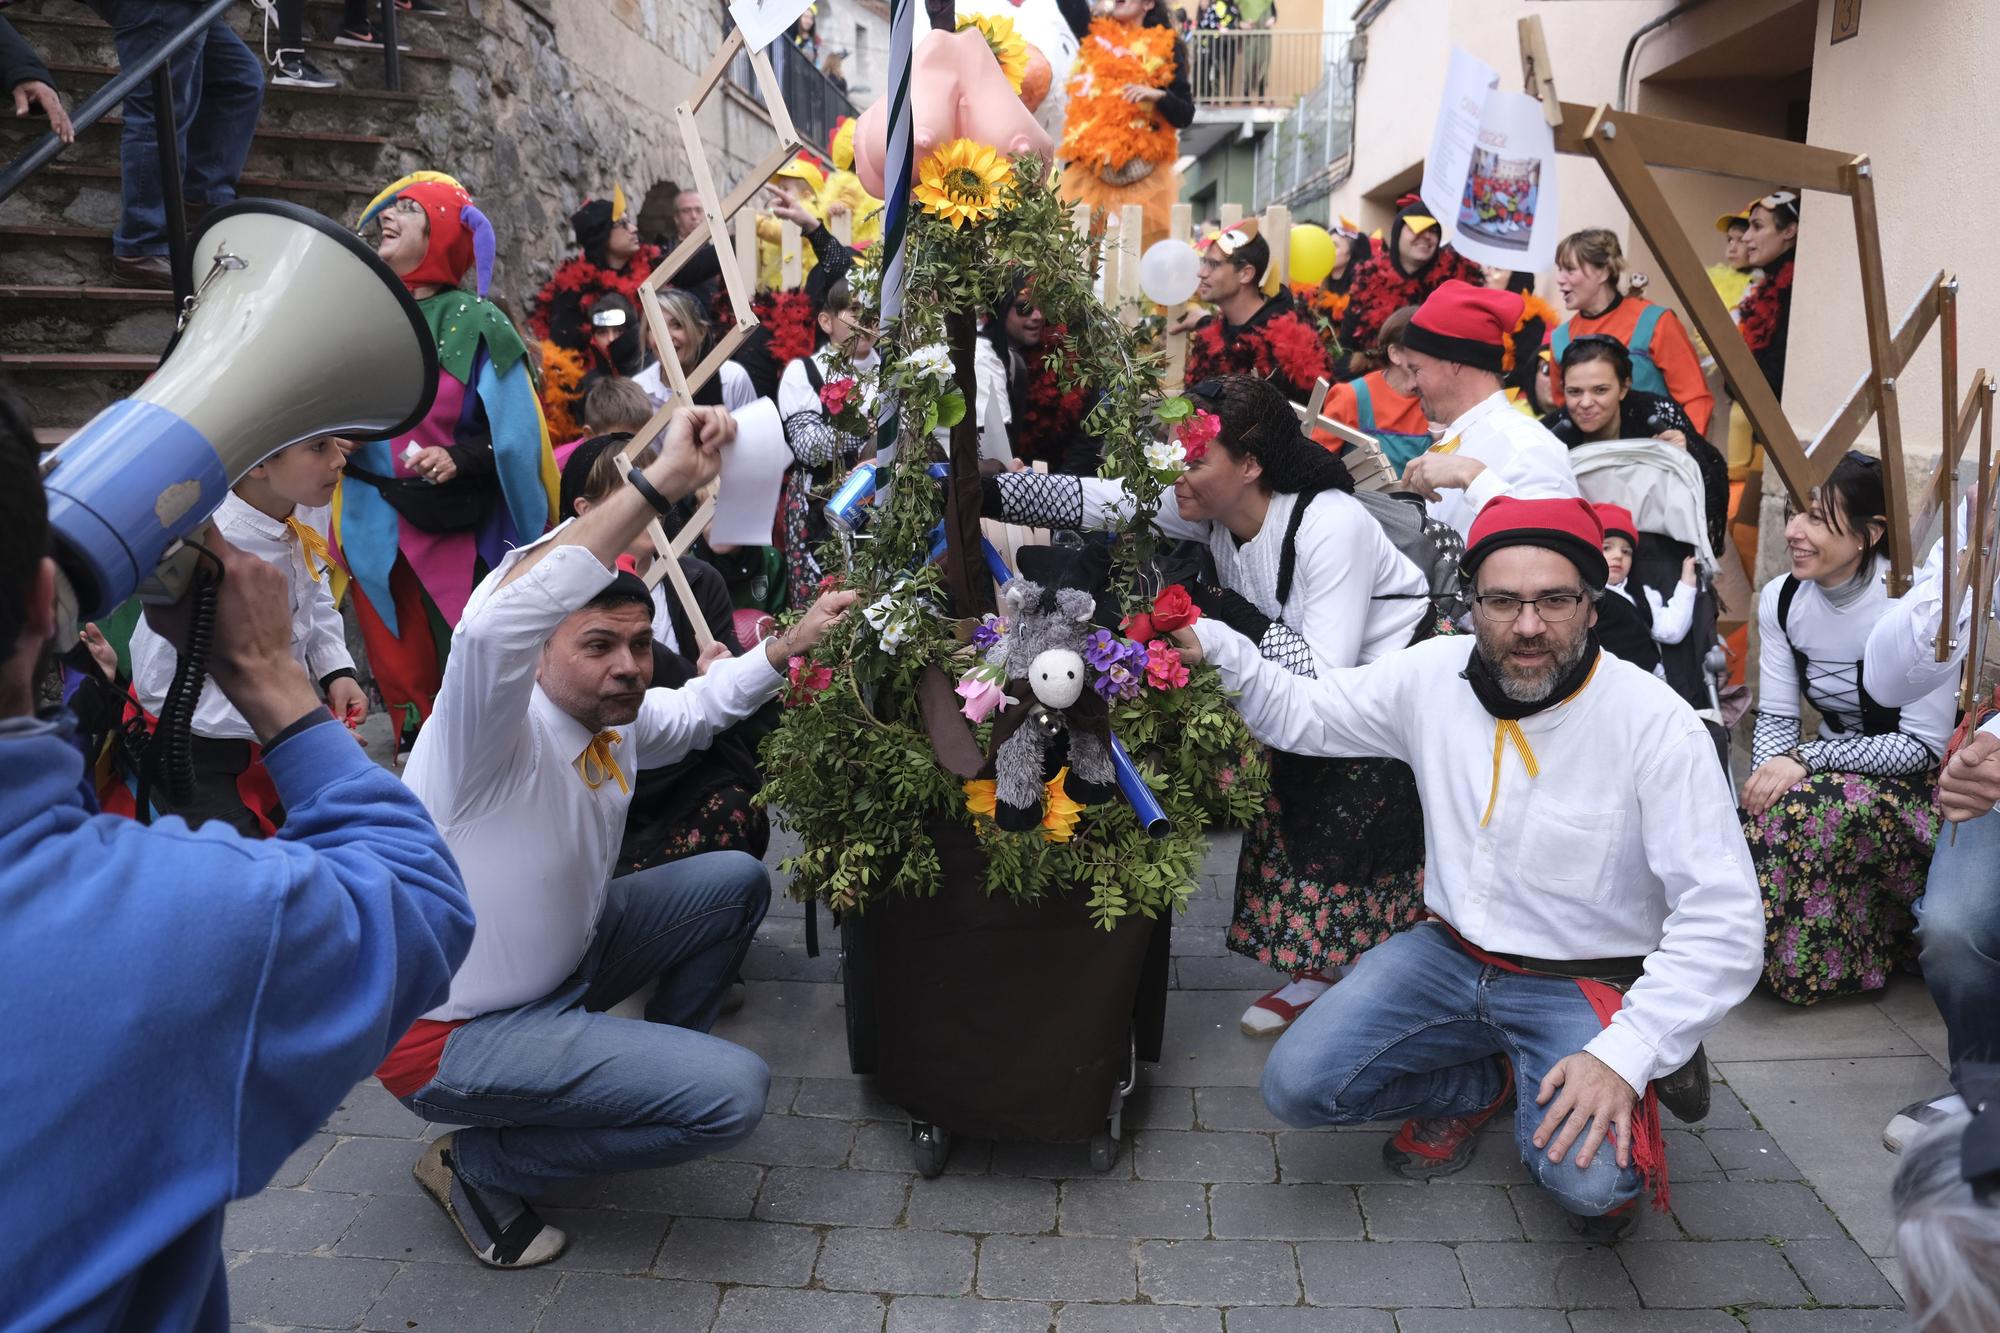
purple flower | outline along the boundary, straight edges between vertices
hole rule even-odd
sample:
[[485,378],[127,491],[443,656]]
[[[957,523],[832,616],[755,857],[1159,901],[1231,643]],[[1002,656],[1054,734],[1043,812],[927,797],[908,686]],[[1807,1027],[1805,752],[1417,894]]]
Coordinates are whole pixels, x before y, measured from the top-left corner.
[[1105,673],[1125,656],[1125,642],[1108,630],[1100,629],[1093,633],[1087,643],[1084,655],[1087,662],[1091,667]]
[[998,615],[988,614],[972,632],[972,644],[983,652],[993,648],[999,643],[1009,628],[1006,618]]
[[1141,684],[1141,674],[1130,666],[1125,655],[1120,653],[1102,668],[1102,672],[1093,683],[1096,690],[1107,699],[1128,699],[1138,696]]

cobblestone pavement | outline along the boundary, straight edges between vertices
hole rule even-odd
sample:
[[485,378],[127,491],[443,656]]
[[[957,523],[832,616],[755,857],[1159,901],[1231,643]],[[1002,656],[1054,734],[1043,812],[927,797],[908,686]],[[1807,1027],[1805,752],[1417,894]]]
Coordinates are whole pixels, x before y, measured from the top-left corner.
[[546,1267],[510,1274],[481,1269],[409,1174],[430,1129],[367,1080],[258,1195],[233,1207],[225,1233],[234,1319],[256,1326],[482,1333],[643,1330],[683,1333],[1534,1333],[1871,1333],[1902,1328],[1886,1194],[1893,1163],[1878,1135],[1896,1108],[1945,1086],[1943,1028],[1920,983],[1903,978],[1882,997],[1795,1009],[1756,995],[1707,1043],[1719,1080],[1707,1122],[1669,1131],[1674,1213],[1648,1216],[1630,1240],[1611,1248],[1574,1243],[1559,1212],[1532,1187],[1497,1127],[1464,1173],[1426,1186],[1398,1182],[1380,1163],[1381,1130],[1287,1131],[1264,1111],[1255,1086],[1267,1046],[1239,1035],[1236,1019],[1268,974],[1222,950],[1235,842],[1218,838],[1200,894],[1177,930],[1165,1060],[1147,1067],[1128,1110],[1126,1147],[1108,1174],[1093,1173],[1085,1147],[959,1142],[942,1177],[919,1179],[905,1121],[847,1069],[836,952],[805,957],[801,906],[778,899],[748,960],[749,1003],[717,1031],[764,1054],[775,1075],[766,1121],[737,1151],[682,1167],[583,1182],[546,1200],[543,1212],[572,1235],[569,1253]]

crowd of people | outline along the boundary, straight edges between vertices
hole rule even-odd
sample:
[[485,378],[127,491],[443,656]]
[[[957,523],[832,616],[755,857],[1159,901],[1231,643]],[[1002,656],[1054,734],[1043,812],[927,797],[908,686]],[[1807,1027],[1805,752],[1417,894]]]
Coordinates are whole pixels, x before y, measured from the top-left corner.
[[[771,896],[758,748],[789,675],[856,599],[828,586],[826,494],[873,446],[835,380],[878,368],[876,313],[852,266],[879,207],[852,176],[852,131],[781,171],[759,260],[758,328],[721,355],[732,308],[713,245],[641,297],[663,254],[709,226],[698,194],[665,187],[651,228],[617,188],[571,215],[576,251],[535,295],[524,332],[491,297],[492,227],[460,181],[423,170],[386,186],[358,220],[435,338],[440,388],[426,418],[395,441],[310,440],[278,451],[239,480],[217,513],[213,552],[223,570],[205,688],[185,709],[193,763],[178,776],[149,761],[149,734],[175,694],[186,612],[150,610],[123,657],[97,628],[55,645],[54,572],[28,422],[0,399],[0,894],[18,927],[0,936],[25,1069],[52,1075],[1,1153],[0,1196],[39,1207],[0,1291],[40,1323],[110,1324],[132,1308],[221,1322],[221,1205],[260,1184],[363,1075],[447,1131],[425,1143],[414,1176],[481,1264],[517,1269],[555,1260],[570,1242],[534,1205],[565,1180],[684,1162],[740,1142],[761,1117],[770,1074],[756,1053],[712,1035]],[[1187,663],[1211,662],[1270,760],[1271,796],[1244,835],[1225,945],[1278,974],[1240,1019],[1246,1039],[1275,1040],[1262,1074],[1265,1103],[1292,1126],[1399,1122],[1383,1161],[1409,1180],[1464,1170],[1493,1118],[1511,1113],[1517,1152],[1585,1239],[1616,1240],[1669,1191],[1662,1112],[1698,1121],[1709,1096],[1703,1039],[1760,982],[1794,1005],[1877,990],[1918,961],[1945,1021],[1961,1093],[1991,1059],[2000,976],[2000,723],[1956,717],[1957,672],[1929,651],[1946,619],[1969,641],[1965,609],[1943,604],[1939,550],[1904,598],[1886,595],[1887,491],[1876,459],[1851,454],[1784,528],[1789,571],[1761,589],[1751,773],[1733,788],[1727,727],[1703,710],[1716,610],[1710,576],[1755,457],[1677,316],[1632,289],[1615,232],[1583,229],[1557,248],[1559,313],[1533,296],[1534,277],[1470,264],[1419,199],[1403,199],[1383,234],[1341,224],[1333,273],[1311,291],[1286,286],[1254,219],[1204,237],[1184,393],[1211,430],[1157,511],[1199,616],[1173,635]],[[975,416],[1013,455],[981,479],[986,517],[1064,531],[1119,528],[1133,497],[1099,473],[1092,390],[1057,375],[1065,336],[1018,272],[974,344]],[[1765,375],[1782,387],[1800,198],[1780,189],[1717,221],[1728,248],[1714,275]],[[792,455],[765,545],[654,545],[696,523],[726,448],[755,432]],[[1190,100],[1183,57],[1109,93],[1149,117],[1141,140],[1103,147],[1077,197],[1153,199]],[[1586,463],[1635,443],[1688,479],[1690,530],[1651,531],[1628,508],[1583,499]],[[1378,439],[1406,497],[1361,496],[1342,450],[1312,436],[1295,412],[1325,380],[1325,414]],[[253,124],[259,88],[247,48],[220,26],[195,81],[220,125]],[[158,1139],[96,1134],[87,1168],[61,1142],[102,1126],[137,1077],[170,1105]],[[1160,0],[1118,0],[1083,31],[1173,53],[1181,42]],[[153,259],[160,225],[129,152],[121,260]],[[199,203],[225,202],[243,156],[221,139],[187,164]],[[193,927],[172,898],[127,892],[161,877],[228,886]],[[1966,1112],[1966,1096],[1907,1107],[1887,1135],[1898,1146]],[[377,705],[390,713],[394,764],[375,763],[348,737]],[[133,1011],[80,1047],[69,1018],[115,994]],[[45,76],[13,59],[16,102],[61,113]],[[803,243],[797,291],[773,281],[787,222]],[[146,1013],[231,1055],[194,1061]],[[281,56],[299,55],[296,5],[274,4]],[[71,713],[42,715],[51,647]],[[651,985],[642,1022],[606,1012]],[[356,662],[340,625],[345,600],[366,653]],[[1450,555],[1449,596],[1424,548]],[[1905,1215],[1939,1205],[1912,1183]]]

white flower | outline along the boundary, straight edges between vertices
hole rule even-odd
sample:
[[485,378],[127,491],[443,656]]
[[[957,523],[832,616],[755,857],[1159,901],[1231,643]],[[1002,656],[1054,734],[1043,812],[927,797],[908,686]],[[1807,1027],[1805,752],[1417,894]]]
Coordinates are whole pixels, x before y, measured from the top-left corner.
[[903,364],[914,371],[920,378],[948,383],[955,377],[951,353],[948,347],[940,343],[933,343],[915,350],[903,356]]
[[915,610],[900,603],[892,595],[885,595],[864,609],[862,618],[878,633],[883,650],[894,654],[912,632]]
[[1145,446],[1143,452],[1144,459],[1148,467],[1156,471],[1179,470],[1185,468],[1186,458],[1185,448],[1179,441],[1169,439],[1156,441]]

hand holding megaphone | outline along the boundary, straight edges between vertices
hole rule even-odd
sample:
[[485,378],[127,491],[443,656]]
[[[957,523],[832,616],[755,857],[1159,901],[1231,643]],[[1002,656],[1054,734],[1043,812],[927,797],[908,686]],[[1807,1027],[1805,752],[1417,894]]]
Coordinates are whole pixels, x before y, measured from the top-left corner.
[[[300,718],[325,708],[312,682],[293,655],[289,584],[283,570],[228,543],[210,524],[189,540],[206,554],[201,558],[211,577],[219,575],[212,636],[206,663],[211,678],[264,743]],[[146,604],[147,624],[185,653],[195,604],[189,599],[167,604]]]

